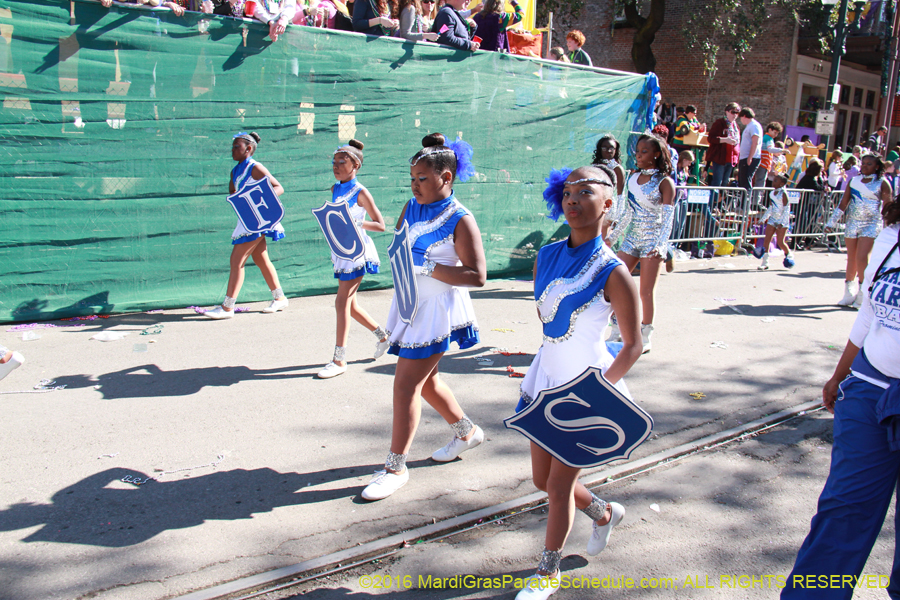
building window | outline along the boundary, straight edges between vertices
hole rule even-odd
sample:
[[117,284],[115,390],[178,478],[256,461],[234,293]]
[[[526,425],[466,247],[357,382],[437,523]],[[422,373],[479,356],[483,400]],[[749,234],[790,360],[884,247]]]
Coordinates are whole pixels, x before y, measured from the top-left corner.
[[853,101],[853,107],[862,107],[862,102],[863,90],[860,88],[854,88]]
[[849,86],[842,86],[840,92],[840,98],[839,102],[842,104],[849,105],[850,101],[850,97],[851,89]]
[[865,93],[866,95],[865,108],[867,109],[874,110],[875,98],[875,92],[870,90]]

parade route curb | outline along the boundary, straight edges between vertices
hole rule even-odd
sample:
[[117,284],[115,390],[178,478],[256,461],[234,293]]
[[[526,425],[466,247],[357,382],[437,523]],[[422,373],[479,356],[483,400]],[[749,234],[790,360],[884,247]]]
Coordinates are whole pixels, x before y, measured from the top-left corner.
[[[428,525],[406,531],[323,556],[175,597],[171,600],[211,600],[234,598],[240,593],[256,595],[269,591],[275,586],[286,587],[300,583],[297,579],[310,580],[325,574],[323,570],[331,572],[348,569],[394,553],[405,545],[421,540],[429,540],[504,514],[539,507],[546,501],[547,493],[538,492]],[[609,483],[615,480],[641,473],[713,447],[755,434],[812,411],[823,409],[821,402],[817,400],[803,403],[763,417],[743,425],[712,434],[645,457],[587,475],[580,480],[589,488]],[[337,567],[330,570],[326,567]]]

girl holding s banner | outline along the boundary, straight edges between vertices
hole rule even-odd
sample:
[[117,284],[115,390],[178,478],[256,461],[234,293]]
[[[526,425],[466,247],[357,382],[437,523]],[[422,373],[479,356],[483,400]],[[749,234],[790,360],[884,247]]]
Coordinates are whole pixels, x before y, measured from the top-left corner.
[[[591,366],[599,368],[609,382],[626,397],[630,396],[622,378],[641,355],[642,348],[639,324],[638,292],[627,268],[604,242],[603,231],[614,205],[617,178],[614,171],[604,164],[575,169],[552,170],[546,180],[549,185],[544,192],[551,220],[564,215],[572,231],[567,239],[545,246],[539,251],[535,266],[535,297],[540,318],[543,323],[544,342],[522,382],[517,413],[525,409],[543,391],[571,382]],[[544,600],[560,587],[559,566],[562,550],[572,526],[576,507],[591,518],[593,529],[586,552],[594,556],[605,548],[613,528],[621,522],[626,510],[619,504],[600,499],[577,480],[582,470],[566,465],[532,440],[531,455],[533,479],[537,488],[548,493],[549,505],[545,545],[536,573],[517,596],[517,600]],[[618,316],[622,347],[614,357],[602,338],[610,313],[614,310]]]
[[[357,181],[356,176],[363,163],[363,143],[352,138],[346,145],[339,148],[334,152],[332,164],[333,173],[338,182],[332,186],[332,203],[347,202],[351,215],[358,225],[365,249],[365,255],[357,262],[339,258],[332,252],[332,260],[335,278],[340,281],[335,303],[337,318],[336,344],[333,359],[316,375],[320,378],[327,379],[343,374],[347,369],[345,354],[351,316],[378,338],[374,358],[380,358],[388,348],[388,334],[358,304],[356,295],[365,273],[375,274],[379,272],[379,257],[373,241],[363,231],[383,232],[385,228],[384,220],[370,192]],[[373,220],[365,221],[366,214]]]
[[393,389],[393,419],[391,443],[384,470],[378,472],[361,494],[366,501],[386,498],[408,482],[409,476],[406,461],[421,415],[421,398],[425,399],[447,422],[455,433],[450,443],[433,453],[432,459],[439,462],[450,462],[465,451],[479,445],[484,439],[484,432],[466,416],[450,389],[438,375],[438,363],[453,341],[463,350],[479,343],[478,327],[467,288],[484,286],[486,279],[486,263],[480,232],[473,216],[455,197],[452,185],[457,177],[463,182],[473,175],[471,146],[461,140],[446,145],[444,135],[436,133],[423,138],[423,148],[410,159],[411,187],[414,197],[406,204],[397,223],[397,230],[403,232],[404,225],[413,260],[413,271],[418,297],[415,313],[409,324],[402,320],[397,296],[402,290],[396,289],[387,320],[390,343],[388,352],[398,356]]
[[[285,238],[283,226],[279,223],[269,230],[258,233],[249,233],[239,219],[232,236],[233,248],[230,261],[230,274],[225,298],[222,305],[202,314],[211,319],[224,319],[233,317],[236,299],[244,280],[244,267],[248,258],[252,256],[272,292],[273,300],[267,308],[263,309],[263,313],[274,313],[288,307],[288,301],[283,292],[274,266],[268,256],[266,237],[270,238],[273,242]],[[261,138],[256,132],[241,132],[234,136],[232,146],[232,157],[238,164],[233,168],[229,185],[229,193],[233,194],[248,186],[252,186],[267,177],[276,195],[280,196],[284,193],[284,189],[265,167],[252,158]]]

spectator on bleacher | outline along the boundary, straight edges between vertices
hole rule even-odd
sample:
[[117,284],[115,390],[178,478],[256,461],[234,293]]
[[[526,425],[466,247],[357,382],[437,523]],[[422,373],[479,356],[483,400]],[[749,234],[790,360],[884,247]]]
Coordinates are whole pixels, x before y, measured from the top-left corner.
[[572,30],[566,34],[566,44],[569,51],[568,58],[571,63],[588,66],[592,66],[592,62],[588,54],[584,51],[582,47],[586,41],[586,38],[582,32],[578,30]]
[[438,40],[439,35],[430,31],[430,23],[427,28],[424,21],[422,5],[419,0],[400,0],[395,5],[395,12],[394,17],[399,19],[400,26],[398,36],[411,41],[429,41],[434,42]]
[[204,0],[200,6],[200,12],[207,14],[213,14],[238,18],[243,18],[244,14],[244,0]]
[[550,51],[548,59],[568,63],[570,62],[567,55],[562,47],[553,47]]
[[859,168],[860,160],[855,155],[851,155],[843,164],[844,174],[845,172],[844,179],[841,183],[839,189],[843,190],[851,179],[860,173]]
[[839,188],[844,179],[843,154],[840,150],[834,150],[829,157],[828,162],[826,165],[826,175],[828,186],[834,190],[840,189]]
[[765,187],[769,172],[772,168],[774,156],[781,153],[783,151],[775,146],[775,141],[781,134],[783,129],[780,123],[776,122],[770,122],[766,127],[766,132],[763,137],[762,143],[760,164],[752,182],[754,187]]
[[737,103],[731,102],[725,108],[725,115],[714,122],[710,129],[708,137],[709,148],[707,152],[707,158],[712,164],[712,173],[711,184],[714,188],[727,185],[734,168],[738,163],[740,152],[739,144],[740,140],[739,130],[735,121],[742,108]]
[[482,39],[481,50],[496,51],[509,50],[506,31],[509,26],[521,22],[524,17],[524,12],[516,0],[510,0],[515,12],[511,13],[503,11],[505,0],[487,0],[483,10],[473,18],[477,26],[475,35]]
[[432,26],[432,32],[439,34],[438,43],[462,50],[478,50],[480,46],[477,42],[471,40],[470,35],[463,16],[459,12],[466,3],[466,0],[447,0],[446,4],[440,8]]
[[885,158],[886,163],[892,163],[900,159],[900,143],[889,152]]
[[883,155],[886,144],[887,128],[886,126],[880,126],[868,139],[867,147],[872,152],[881,155]]
[[698,132],[702,131],[701,123],[696,117],[696,107],[692,105],[687,105],[684,109],[683,113],[677,117],[674,125],[675,131],[674,130],[673,146],[680,151],[685,149],[685,136],[692,132]]
[[390,8],[387,0],[355,0],[352,15],[353,26],[355,31],[376,36],[390,35],[399,28],[399,21],[390,17]]
[[302,26],[315,27],[334,28],[334,23],[337,12],[336,6],[330,2],[320,2],[317,0],[298,0],[297,9],[292,21],[293,24]]
[[739,119],[744,128],[741,136],[739,160],[739,186],[750,191],[755,173],[761,161],[761,152],[763,132],[760,123],[755,120],[755,113],[751,108],[745,107],[739,113]]
[[436,14],[435,8],[436,4],[436,0],[421,0],[423,26],[425,27],[425,31],[430,32],[433,24],[434,18]]
[[278,37],[285,32],[287,25],[291,23],[294,16],[297,10],[296,0],[282,0],[278,2],[271,0],[267,2],[262,0],[256,0],[253,4],[252,15],[246,13],[251,5],[247,2],[244,3],[245,15],[266,24],[269,28],[269,37],[273,42],[277,41]]

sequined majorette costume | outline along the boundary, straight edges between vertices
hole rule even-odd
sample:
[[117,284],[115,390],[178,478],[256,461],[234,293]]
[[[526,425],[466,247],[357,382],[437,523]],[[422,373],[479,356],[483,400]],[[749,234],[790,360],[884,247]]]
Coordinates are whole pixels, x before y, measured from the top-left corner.
[[[579,375],[589,366],[596,366],[604,373],[614,359],[602,337],[612,310],[611,304],[605,299],[605,285],[610,274],[621,262],[603,241],[601,236],[574,248],[568,248],[568,239],[544,246],[538,253],[534,294],[543,327],[543,343],[522,381],[517,412],[525,408],[543,390],[565,384]],[[624,382],[620,380],[614,386],[625,395],[631,397]]]
[[[232,244],[236,245],[254,241],[264,235],[270,238],[273,242],[285,238],[284,228],[280,223],[276,224],[272,229],[257,233],[252,233],[247,230],[239,219],[232,235]],[[251,157],[249,157],[236,165],[232,170],[231,176],[235,191],[238,192],[248,186],[258,183],[262,179],[254,179],[252,173],[254,165],[259,164]]]
[[859,175],[852,178],[849,185],[851,198],[846,212],[847,216],[845,232],[845,238],[854,238],[863,237],[875,239],[881,231],[883,222],[881,212],[882,206],[881,191],[882,179],[871,175],[872,181],[867,183],[862,181],[866,176]]
[[416,315],[411,325],[407,325],[400,318],[395,296],[392,301],[386,327],[390,337],[389,353],[405,358],[419,359],[448,351],[451,341],[456,342],[460,349],[470,348],[480,341],[477,322],[467,289],[442,282],[422,272],[427,261],[449,266],[461,266],[454,244],[454,231],[460,219],[471,213],[451,194],[448,198],[429,204],[420,204],[413,198],[407,204],[404,219],[410,229],[408,234],[415,267],[418,292],[418,305]]
[[791,219],[792,215],[787,197],[784,193],[784,188],[780,188],[769,191],[768,195],[770,203],[762,218],[760,220],[760,224],[768,224],[776,228],[789,228],[791,224]]
[[[333,263],[335,278],[341,280],[352,280],[362,277],[365,273],[374,274],[378,273],[380,264],[377,250],[373,241],[360,226],[359,230],[365,247],[364,257],[354,263],[349,260],[339,258],[332,252],[331,258]],[[358,204],[358,195],[364,188],[355,177],[347,182],[339,182],[334,184],[332,202],[337,203],[346,201],[351,215],[358,225],[363,222],[367,214],[365,209]]]
[[[626,186],[628,202],[623,215],[612,232],[607,237],[614,241],[620,234],[625,233],[625,238],[620,248],[621,252],[638,257],[647,257],[656,250],[662,258],[666,256],[669,238],[674,217],[674,206],[662,204],[660,185],[666,176],[654,169],[633,174],[628,180]],[[638,184],[637,179],[642,174],[650,174],[650,178],[645,184]]]

